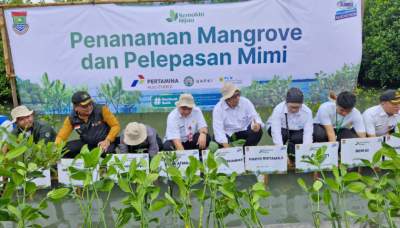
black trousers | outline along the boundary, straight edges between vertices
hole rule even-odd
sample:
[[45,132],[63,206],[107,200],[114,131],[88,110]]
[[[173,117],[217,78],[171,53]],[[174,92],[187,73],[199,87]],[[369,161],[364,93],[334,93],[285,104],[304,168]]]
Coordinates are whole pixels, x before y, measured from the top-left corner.
[[245,146],[256,146],[259,142],[261,140],[263,133],[262,128],[257,132],[253,132],[255,131],[251,130],[251,126],[250,124],[247,128],[247,130],[243,131],[236,132],[231,136],[226,135],[228,139],[228,143],[233,142],[231,141],[242,139],[246,140],[244,147]]
[[[288,146],[287,151],[288,154],[290,159],[294,159],[295,155],[295,145],[298,144],[303,144],[303,139],[304,131],[303,129],[299,130],[289,130],[289,133],[286,128],[281,128],[281,132],[283,144],[287,144],[285,143],[288,142]],[[271,129],[270,127],[268,130],[269,137],[270,135],[272,138]]]
[[[328,142],[328,137],[326,133],[325,129],[322,125],[318,124],[314,124],[313,135],[313,141],[316,142]],[[337,133],[336,130],[334,130],[337,135],[337,141],[339,142],[342,140],[340,139],[354,138],[358,138],[358,136],[355,131],[354,128],[350,129],[346,128],[341,128]]]
[[[191,141],[182,142],[182,144],[185,150],[195,149],[199,149],[199,145],[197,145],[198,139],[200,135],[200,133],[198,132],[193,135],[193,140]],[[163,145],[163,147],[162,147],[164,151],[171,151],[176,150],[172,140],[166,140]],[[206,137],[206,147],[208,147],[211,140],[211,138],[209,134],[207,134]]]
[[[90,145],[84,142],[80,139],[76,140],[74,140],[67,142],[66,146],[64,148],[65,152],[66,150],[67,152],[64,156],[64,158],[75,158],[80,152],[83,146],[87,144],[89,149],[90,150],[91,150],[97,147],[99,145]],[[119,143],[119,136],[114,142],[110,143],[110,145],[105,152],[102,153],[102,157],[105,157],[106,154],[111,153],[115,153],[115,150],[117,146]]]

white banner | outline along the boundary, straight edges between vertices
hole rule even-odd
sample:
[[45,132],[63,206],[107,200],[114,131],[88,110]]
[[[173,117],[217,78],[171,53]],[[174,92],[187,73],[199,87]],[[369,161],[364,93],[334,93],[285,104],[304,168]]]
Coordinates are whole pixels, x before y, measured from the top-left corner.
[[330,169],[334,166],[338,166],[338,152],[339,142],[327,142],[325,143],[302,144],[298,144],[294,147],[296,148],[295,157],[295,166],[297,172],[305,172],[318,171],[317,167],[308,163],[301,161],[307,156],[314,156],[319,148],[326,146],[327,148],[325,154],[325,160],[322,162],[321,167],[323,169]]
[[351,167],[358,166],[362,166],[363,164],[360,159],[364,159],[372,161],[373,155],[382,147],[383,137],[374,137],[370,138],[363,138],[341,139],[341,162],[350,166]]
[[287,146],[252,146],[250,147],[245,147],[245,169],[252,172],[257,173],[287,173]]
[[[68,168],[72,166],[73,167],[77,169],[84,169],[84,163],[82,159],[77,159],[74,163],[74,159],[62,159],[57,163],[58,177],[58,183],[68,185],[72,184],[74,186],[83,186],[83,181],[74,180],[70,178],[70,174]],[[98,177],[98,169],[95,169],[93,173],[92,174],[93,181],[96,181]]]
[[[297,86],[310,93],[312,83],[316,78],[316,73],[334,74],[343,70],[347,72],[346,85],[351,87],[355,85],[361,59],[361,8],[360,0],[336,0],[328,1],[312,0],[292,1],[270,0],[251,0],[242,2],[215,4],[184,4],[144,6],[109,4],[100,4],[42,7],[10,8],[4,11],[15,71],[19,79],[28,80],[18,85],[24,103],[43,105],[39,107],[47,112],[65,113],[69,111],[70,105],[67,101],[52,103],[45,100],[60,99],[69,96],[70,90],[87,86],[90,93],[100,101],[115,104],[112,108],[119,112],[149,111],[161,107],[172,107],[180,92],[191,90],[197,94],[198,105],[210,107],[220,99],[219,89],[223,82],[231,82],[240,87],[247,87],[255,83],[262,85],[276,76],[285,81],[289,76]],[[116,98],[107,96],[105,84],[109,84],[111,88],[119,90],[124,98],[132,90],[141,91],[140,100],[134,108],[135,100],[120,99],[109,101]],[[30,88],[43,89],[42,100],[31,99],[32,95],[25,93]],[[59,79],[65,86],[64,90],[48,90],[54,86],[51,82]],[[319,95],[321,91],[314,91]]]
[[[243,148],[241,147],[232,147],[230,148],[224,148],[218,149],[215,153],[215,158],[221,158],[225,160],[228,166],[224,165],[226,164],[221,164],[218,168],[218,172],[220,173],[231,174],[235,171],[238,175],[245,172],[244,161]],[[203,162],[205,162],[208,155],[209,151],[210,150],[204,150],[202,155],[203,159]]]
[[[149,154],[147,153],[138,153],[136,154],[132,153],[128,153],[126,154],[113,154],[111,159],[110,162],[115,162],[115,158],[117,158],[121,161],[122,161],[124,166],[124,170],[122,170],[117,166],[116,165],[116,169],[118,173],[122,173],[129,172],[130,166],[132,161],[135,160],[137,165],[138,170],[145,170],[148,174],[149,170]],[[118,176],[114,175],[110,177],[112,178],[110,179],[118,180]],[[142,165],[142,161],[144,162],[143,167]]]
[[397,152],[398,153],[400,153],[400,138],[388,135],[389,136],[385,136],[386,138],[386,140],[385,140],[387,144],[393,147]]
[[[198,160],[200,160],[199,155],[199,151],[195,149],[196,150],[184,150],[180,151],[162,152],[165,153],[176,153],[177,158],[176,159],[174,166],[180,170],[182,175],[185,176],[186,172],[185,174],[186,169],[189,165],[190,162],[189,157],[192,156],[196,158]],[[159,176],[166,177],[167,177],[167,173],[165,171],[166,168],[165,163],[163,160],[161,160],[160,165],[161,170],[160,171]],[[196,173],[199,175],[200,173],[201,172]]]

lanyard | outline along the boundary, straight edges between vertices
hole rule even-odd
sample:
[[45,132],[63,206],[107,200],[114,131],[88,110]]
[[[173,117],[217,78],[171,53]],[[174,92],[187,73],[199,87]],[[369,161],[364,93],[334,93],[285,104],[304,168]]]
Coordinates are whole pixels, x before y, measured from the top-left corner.
[[342,125],[344,121],[344,116],[342,119],[338,124],[338,114],[336,110],[335,128],[336,134],[337,136],[339,131],[340,130]]
[[285,113],[286,124],[286,128],[288,139],[288,144],[290,141],[290,133],[288,123],[288,115],[289,114]]

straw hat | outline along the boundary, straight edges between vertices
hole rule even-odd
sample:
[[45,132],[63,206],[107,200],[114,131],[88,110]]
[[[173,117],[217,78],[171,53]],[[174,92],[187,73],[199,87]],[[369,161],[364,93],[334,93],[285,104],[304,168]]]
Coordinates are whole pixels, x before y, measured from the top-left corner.
[[195,107],[195,104],[193,96],[191,94],[185,93],[187,94],[181,94],[178,101],[174,104],[178,107],[182,107],[183,106],[191,108]]
[[11,110],[11,112],[12,122],[15,123],[19,117],[23,117],[31,115],[33,112],[33,111],[28,109],[25,105],[20,105],[22,106],[18,106]]
[[144,142],[147,137],[147,132],[146,127],[144,124],[135,122],[130,122],[126,127],[124,131],[124,143],[128,145],[135,146],[143,142]]
[[239,87],[238,89],[234,84],[230,83],[224,83],[222,88],[221,89],[222,96],[224,100],[228,99],[232,97],[236,91],[239,91]]

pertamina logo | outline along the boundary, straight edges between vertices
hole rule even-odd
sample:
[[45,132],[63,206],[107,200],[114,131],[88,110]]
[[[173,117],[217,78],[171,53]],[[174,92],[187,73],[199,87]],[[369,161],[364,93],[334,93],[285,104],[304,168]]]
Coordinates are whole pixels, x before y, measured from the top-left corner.
[[29,28],[29,25],[26,23],[27,13],[26,11],[15,11],[11,13],[13,21],[13,28],[14,32],[20,35],[21,35],[27,32]]
[[179,23],[194,23],[196,18],[203,17],[204,17],[204,12],[191,12],[189,13],[177,12],[173,10],[170,10],[169,13],[169,17],[165,20],[169,22],[173,22],[177,21]]
[[142,84],[145,82],[145,79],[143,75],[138,75],[138,79],[133,80],[131,86],[131,87],[135,87],[139,84],[137,83]]

